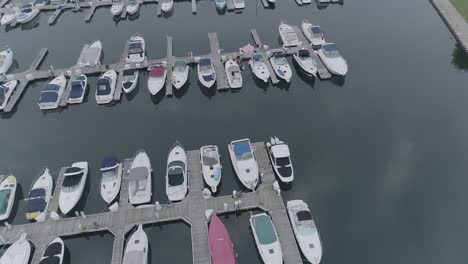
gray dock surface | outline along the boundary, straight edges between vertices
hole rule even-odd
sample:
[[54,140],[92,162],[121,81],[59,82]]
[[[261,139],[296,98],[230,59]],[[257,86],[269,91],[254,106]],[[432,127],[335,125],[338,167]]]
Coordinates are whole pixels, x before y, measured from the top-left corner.
[[214,67],[216,74],[216,81],[217,89],[221,90],[230,89],[226,74],[224,64],[221,57],[220,50],[219,41],[216,33],[210,33],[208,34],[211,53],[211,57]]
[[166,95],[168,96],[172,96],[173,92],[172,79],[172,73],[174,65],[173,48],[173,40],[171,36],[167,36],[167,44],[166,63],[166,68],[167,72],[166,79]]

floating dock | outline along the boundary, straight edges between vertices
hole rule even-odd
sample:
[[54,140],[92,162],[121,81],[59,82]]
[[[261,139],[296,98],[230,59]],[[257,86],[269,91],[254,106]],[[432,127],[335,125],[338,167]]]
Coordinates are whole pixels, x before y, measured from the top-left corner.
[[224,65],[224,61],[223,61],[221,56],[221,52],[217,35],[216,33],[210,33],[208,34],[211,53],[211,58],[216,74],[216,79],[217,89],[220,90],[225,90],[230,88],[228,82]]

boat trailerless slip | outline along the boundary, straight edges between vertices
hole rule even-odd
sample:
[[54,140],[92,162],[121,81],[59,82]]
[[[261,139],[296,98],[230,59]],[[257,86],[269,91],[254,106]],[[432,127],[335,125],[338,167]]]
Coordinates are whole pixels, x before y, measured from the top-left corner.
[[169,153],[167,162],[166,181],[166,193],[169,200],[173,202],[183,200],[187,194],[188,190],[187,160],[187,156],[185,150],[181,144],[177,141],[171,148]]
[[28,210],[25,217],[29,220],[35,220],[39,222],[45,221],[49,204],[52,196],[53,186],[53,179],[50,173],[48,168],[44,168],[37,179],[35,180],[27,198]]
[[277,233],[272,221],[271,217],[265,213],[260,214],[252,215],[250,219],[250,226],[259,252],[265,264],[282,264],[283,262],[281,246],[278,237]]
[[72,164],[72,166],[66,169],[64,175],[64,179],[59,197],[59,208],[63,214],[68,214],[76,206],[80,199],[83,193],[84,188],[87,180],[88,174],[88,162],[77,162]]

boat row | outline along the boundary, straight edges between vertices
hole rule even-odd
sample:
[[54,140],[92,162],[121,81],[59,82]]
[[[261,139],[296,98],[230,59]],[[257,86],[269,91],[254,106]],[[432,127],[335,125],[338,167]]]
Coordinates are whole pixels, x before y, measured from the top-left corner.
[[0,25],[10,25],[15,21],[20,24],[25,24],[29,22],[39,15],[40,11],[36,3],[27,3],[20,7],[13,7],[9,6],[5,7],[5,12],[3,16],[1,17],[0,21]]
[[[7,248],[3,254],[0,258],[0,264],[28,264],[32,252],[32,248],[31,244],[27,239],[27,234],[23,233],[17,241]],[[63,240],[59,237],[57,237],[47,245],[40,259],[39,264],[63,264],[65,256],[65,248]]]
[[[139,10],[140,6],[143,2],[139,0],[130,0],[126,1],[122,0],[116,0],[112,2],[111,10],[111,14],[114,16],[119,16],[124,10],[125,9],[126,14],[132,15],[136,14]],[[166,13],[170,13],[173,9],[174,4],[174,0],[162,0],[157,4],[161,5],[161,10]]]

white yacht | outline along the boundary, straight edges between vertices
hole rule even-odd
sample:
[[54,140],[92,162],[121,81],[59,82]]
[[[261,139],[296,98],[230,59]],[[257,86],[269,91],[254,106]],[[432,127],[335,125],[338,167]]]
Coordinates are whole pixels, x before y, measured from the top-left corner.
[[250,218],[250,226],[260,255],[262,259],[265,264],[282,264],[283,260],[281,247],[276,230],[273,224],[271,217],[265,213],[259,213],[261,214],[252,215]]
[[269,155],[273,168],[275,172],[281,181],[285,183],[291,183],[294,179],[294,172],[292,163],[290,157],[290,153],[288,145],[284,142],[280,140],[276,137],[272,137],[269,142],[266,143],[267,151]]
[[2,111],[5,107],[7,104],[17,85],[18,81],[16,80],[12,80],[0,85],[0,111]]
[[131,93],[136,87],[138,82],[139,76],[139,71],[134,69],[128,69],[123,71],[122,86],[123,91],[127,94]]
[[149,69],[150,73],[148,79],[148,88],[151,94],[151,95],[155,95],[160,91],[161,91],[165,84],[167,75],[167,71],[164,65],[155,65],[157,66],[153,66]]
[[84,100],[88,85],[87,84],[87,76],[83,74],[81,74],[73,79],[71,82],[71,88],[70,92],[69,97],[67,100],[68,105],[69,104],[81,104]]
[[217,193],[217,188],[221,180],[222,174],[222,166],[220,162],[220,156],[218,151],[218,147],[215,145],[209,145],[201,147],[200,152],[201,157],[200,157],[202,169],[202,174],[204,179],[206,183],[211,189],[212,193]]
[[42,110],[55,109],[59,106],[60,100],[63,94],[67,81],[63,73],[62,73],[47,84],[46,84],[41,92],[40,97],[38,101],[39,108]]
[[187,160],[187,156],[185,150],[181,144],[177,141],[172,147],[169,153],[167,162],[166,181],[166,193],[170,201],[179,201],[183,199],[186,195],[188,191]]
[[65,261],[64,260],[65,249],[63,240],[59,237],[57,237],[52,241],[48,244],[40,260],[39,264],[61,264]]
[[3,179],[3,180],[0,185],[0,221],[3,220],[8,219],[10,216],[11,211],[15,201],[15,196],[17,187],[17,183],[16,178],[12,175],[10,175]]
[[121,0],[116,0],[118,1],[113,1],[111,8],[111,13],[113,16],[117,16],[121,14],[123,10],[124,6],[124,2]]
[[214,67],[210,58],[201,58],[197,66],[198,78],[201,84],[207,88],[211,88],[214,84],[216,80],[216,73],[214,69]]
[[97,104],[105,104],[109,103],[113,101],[114,94],[116,85],[117,75],[116,71],[112,70],[108,70],[98,79],[95,97]]
[[270,64],[271,64],[276,76],[278,76],[278,78],[282,79],[289,83],[291,81],[292,75],[292,70],[285,56],[279,55],[275,55],[270,58]]
[[26,238],[27,233],[23,233],[19,239],[19,240],[14,243],[9,247],[8,247],[0,258],[0,264],[28,264],[31,252],[31,246],[29,242]]
[[67,214],[74,208],[79,201],[83,193],[87,179],[88,175],[88,162],[76,162],[70,167],[65,170],[64,178],[61,191],[59,195],[59,207],[62,213]]
[[13,51],[8,47],[7,47],[1,51],[0,54],[0,74],[6,74],[11,66],[13,61]]
[[101,41],[97,40],[92,43],[85,49],[83,51],[79,58],[78,65],[82,67],[92,67],[100,65],[100,63],[102,55],[102,45]]
[[148,264],[148,239],[146,234],[141,224],[140,224],[136,230],[129,238],[126,244],[123,260],[123,264]]
[[245,7],[245,0],[233,0],[234,5],[235,9],[244,9]]
[[44,168],[35,181],[29,193],[27,200],[28,207],[27,208],[26,218],[29,220],[34,220],[38,222],[42,222],[45,221],[50,200],[51,200],[53,189],[53,179],[50,173],[48,168]]
[[5,6],[5,12],[1,18],[0,21],[0,25],[8,25],[12,23],[16,18],[16,17],[20,12],[20,11],[19,7],[13,6],[15,7],[9,6]]
[[126,12],[130,15],[132,15],[138,12],[140,6],[140,2],[137,0],[128,0],[126,8]]
[[101,163],[101,167],[100,170],[102,175],[101,182],[101,187],[100,192],[102,197],[107,204],[111,204],[117,197],[120,191],[121,184],[122,178],[122,164],[117,158],[113,156],[109,156],[104,158]]
[[146,52],[145,41],[143,37],[137,34],[136,34],[129,39],[128,44],[128,54],[126,60],[129,63],[133,62],[134,63],[138,63],[142,62],[146,60]]
[[259,171],[257,161],[251,144],[249,139],[242,139],[233,141],[228,145],[231,161],[233,165],[235,171],[239,179],[245,187],[251,190],[255,190],[258,184],[259,180]]
[[144,150],[139,150],[135,155],[132,161],[131,167],[129,171],[129,190],[128,188],[129,196],[129,203],[135,205],[147,203],[151,201],[152,191],[151,164],[148,156]]
[[234,89],[241,88],[242,86],[243,81],[240,68],[238,64],[234,61],[234,60],[230,59],[225,63],[225,69],[228,81],[230,87]]
[[174,0],[162,0],[161,5],[161,9],[162,11],[167,13],[171,11],[172,11],[174,4]]
[[326,43],[324,35],[322,31],[321,30],[320,26],[312,24],[312,23],[307,20],[303,20],[302,25],[302,30],[307,39],[311,42],[313,46],[318,47],[319,47]]
[[318,50],[318,54],[320,58],[328,70],[333,74],[341,76],[345,76],[347,74],[348,70],[348,66],[346,61],[341,55],[337,49],[336,45],[333,43],[327,43],[322,45],[322,49]]
[[292,227],[296,238],[303,254],[309,262],[315,264],[319,264],[321,260],[322,256],[322,247],[321,242],[318,231],[311,214],[307,204],[301,200],[292,200],[287,202],[287,210]]
[[308,49],[302,48],[304,49],[300,49],[295,53],[293,54],[293,58],[298,65],[303,71],[307,75],[315,77],[317,74],[317,64],[316,57],[312,55],[312,54]]
[[254,54],[249,62],[249,65],[254,75],[259,79],[265,82],[268,82],[269,77],[270,79],[270,74],[266,65],[265,60],[262,55],[258,54]]
[[17,18],[17,22],[23,24],[28,22],[35,18],[40,12],[40,10],[36,7],[35,7],[33,3],[31,3],[23,5],[19,13],[17,13],[16,20]]
[[177,89],[179,89],[187,82],[189,73],[189,66],[182,60],[177,60],[174,65],[172,73],[172,82],[173,86]]
[[290,25],[286,24],[282,21],[279,26],[279,33],[283,43],[283,47],[292,47],[301,45],[302,43],[299,39],[299,38],[296,32]]

